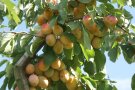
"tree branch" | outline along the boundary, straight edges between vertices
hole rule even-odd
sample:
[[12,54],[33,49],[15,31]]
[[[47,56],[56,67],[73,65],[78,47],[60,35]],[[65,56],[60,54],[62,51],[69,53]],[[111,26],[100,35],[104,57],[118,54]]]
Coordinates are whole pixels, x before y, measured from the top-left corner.
[[28,80],[24,72],[26,72],[24,70],[27,64],[34,58],[35,58],[37,52],[43,47],[44,43],[45,42],[41,42],[35,49],[35,51],[31,54],[33,55],[29,55],[26,51],[24,54],[18,61],[15,65],[14,68],[14,74],[17,85],[19,89],[20,90],[29,90],[29,85]]

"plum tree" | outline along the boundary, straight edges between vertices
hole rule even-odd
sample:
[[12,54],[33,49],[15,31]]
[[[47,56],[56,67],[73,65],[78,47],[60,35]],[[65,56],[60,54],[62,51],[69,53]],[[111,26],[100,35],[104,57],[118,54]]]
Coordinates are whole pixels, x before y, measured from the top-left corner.
[[[106,72],[104,72],[105,67],[107,60],[115,62],[121,53],[128,64],[131,64],[135,62],[135,36],[134,32],[135,30],[135,26],[132,22],[133,16],[127,9],[129,6],[133,8],[135,7],[134,0],[94,0],[20,0],[16,2],[15,0],[0,0],[0,55],[2,55],[0,63],[0,67],[5,66],[4,70],[0,70],[0,77],[4,76],[4,80],[2,86],[1,84],[0,90],[6,90],[8,87],[8,90],[16,89],[23,90],[43,90],[41,89],[50,90],[55,90],[53,89],[62,90],[109,90],[107,89],[117,90],[117,89],[110,78],[106,77]],[[132,81],[131,88],[134,89],[135,84],[135,80],[133,76]],[[109,58],[106,59],[107,53]]]

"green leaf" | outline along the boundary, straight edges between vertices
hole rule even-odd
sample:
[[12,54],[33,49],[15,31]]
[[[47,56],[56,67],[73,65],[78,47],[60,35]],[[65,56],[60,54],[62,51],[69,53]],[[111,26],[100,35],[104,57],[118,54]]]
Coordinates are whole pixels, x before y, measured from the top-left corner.
[[104,43],[103,47],[106,51],[110,50],[110,47],[111,49],[113,45],[116,40],[116,35],[108,35],[104,37],[103,36]]
[[127,63],[131,64],[131,63],[135,62],[134,57],[134,48],[130,45],[121,45],[122,50],[124,57],[127,62]]
[[133,17],[131,13],[125,9],[124,8],[123,12],[126,19],[131,20]]
[[6,69],[6,77],[10,78],[11,77],[13,76],[13,65],[11,64],[7,64]]
[[120,6],[124,6],[126,1],[127,0],[117,0],[117,2]]
[[72,29],[70,30],[75,30],[76,29],[80,26],[78,22],[68,22],[67,25],[68,26]]
[[92,1],[90,0],[79,0],[79,2],[84,3],[88,3]]
[[68,0],[62,0],[59,4],[59,9],[67,8],[67,6]]
[[55,61],[57,57],[55,53],[54,53],[52,48],[48,47],[46,47],[46,51],[44,52],[44,56],[45,64],[48,65],[53,64],[51,63]]
[[95,50],[95,54],[94,61],[96,64],[96,68],[98,72],[103,70],[104,68],[104,66],[106,62],[106,58],[104,54],[105,53],[103,53],[99,50]]
[[78,56],[74,56],[72,62],[71,60],[72,64],[71,62],[72,65],[69,65],[75,70],[80,67],[80,58],[79,60]]
[[1,71],[0,74],[0,78],[1,78],[6,74],[5,70],[3,71]]
[[130,27],[135,33],[135,25],[132,25],[131,23]]
[[83,26],[83,44],[86,49],[91,49],[90,39],[88,34],[84,28]]
[[15,7],[15,4],[13,3],[9,0],[2,0],[2,1],[6,6],[10,14],[16,23],[17,24],[19,24],[20,20],[15,10],[14,11]]
[[117,46],[113,48],[108,52],[108,56],[109,56],[111,61],[114,62],[116,62],[116,60],[118,57],[120,53],[120,50],[118,46]]
[[67,88],[65,84],[63,82],[59,81],[58,83],[57,81],[57,87],[56,85],[57,89],[58,90],[67,90]]
[[95,89],[97,85],[95,81],[96,80],[94,80],[89,77],[82,77],[82,81],[83,79],[86,84],[86,86],[87,84],[89,88],[93,90],[95,90]]
[[88,73],[89,75],[90,76],[95,74],[96,72],[96,67],[94,62],[90,61],[89,62],[85,62],[84,65],[84,71]]
[[64,49],[64,54],[67,59],[72,60],[74,55],[73,50],[74,49]]
[[131,0],[132,2],[132,6],[135,7],[135,0]]
[[12,86],[13,87],[15,80],[15,78],[13,77],[11,77],[8,82],[8,89],[11,90]]
[[107,0],[98,0],[99,2],[106,3],[109,1]]
[[97,90],[107,90],[108,84],[104,81],[100,82],[101,83],[97,86]]
[[64,24],[67,19],[67,11],[64,7],[63,9],[59,9],[59,14],[58,21],[60,24]]
[[0,63],[0,67],[7,62],[9,61],[7,60],[2,60]]
[[58,16],[53,16],[49,23],[50,27],[53,27],[55,24],[58,18]]
[[14,44],[14,39],[16,35],[12,33],[5,33],[7,34],[3,34],[1,35],[0,48],[0,52],[4,54],[4,53],[9,54],[11,54],[12,51],[15,43]]
[[95,78],[96,80],[100,80],[104,79],[106,75],[104,74],[106,73],[100,72],[99,72],[95,74]]
[[33,36],[29,35],[24,35],[20,38],[18,38],[18,41],[21,41],[19,43],[21,47],[22,48],[28,45],[31,40],[32,40]]
[[43,46],[44,40],[40,38],[36,38],[31,45],[26,48],[26,51],[31,55],[33,55],[42,44]]
[[135,73],[132,77],[131,86],[132,90],[135,90]]
[[79,55],[81,52],[81,48],[79,44],[78,43],[74,43],[74,49],[73,47],[74,53],[74,55]]
[[4,80],[3,84],[0,89],[1,90],[6,90],[6,87],[8,83],[8,79],[7,76]]
[[88,60],[96,55],[95,54],[95,53],[93,49],[90,50],[85,48],[82,44],[80,44],[82,51],[86,59],[87,60]]

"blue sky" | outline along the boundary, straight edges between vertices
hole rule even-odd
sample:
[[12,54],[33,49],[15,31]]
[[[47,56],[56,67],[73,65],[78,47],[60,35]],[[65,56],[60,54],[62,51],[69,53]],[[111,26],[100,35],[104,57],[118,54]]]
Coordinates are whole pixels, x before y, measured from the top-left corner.
[[[131,90],[131,78],[132,76],[135,72],[135,63],[131,64],[127,64],[122,55],[120,55],[120,56],[116,62],[116,63],[111,62],[107,56],[107,61],[106,65],[107,77],[108,75],[110,79],[115,81],[118,83],[114,84],[117,86],[118,90]],[[21,29],[26,30],[25,23],[20,24],[22,25],[18,25],[20,26],[16,28],[16,31],[21,31],[23,30]],[[130,11],[133,16],[135,17],[135,13],[135,9],[127,7],[124,7],[129,11]],[[6,67],[0,67],[0,71],[4,69]],[[132,24],[133,22],[135,25],[135,18],[132,20]],[[0,79],[0,82],[3,82],[3,79]],[[6,31],[9,29],[5,28],[4,31]],[[2,59],[0,55],[0,57],[0,62]],[[4,23],[5,24],[7,24],[6,20]]]

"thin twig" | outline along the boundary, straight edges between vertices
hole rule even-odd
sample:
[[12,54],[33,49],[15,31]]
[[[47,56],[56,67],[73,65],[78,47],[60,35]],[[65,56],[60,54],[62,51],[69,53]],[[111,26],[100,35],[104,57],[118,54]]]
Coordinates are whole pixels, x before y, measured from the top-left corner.
[[118,27],[126,33],[129,34],[129,33],[126,29],[125,31],[125,27],[118,25],[116,26]]

